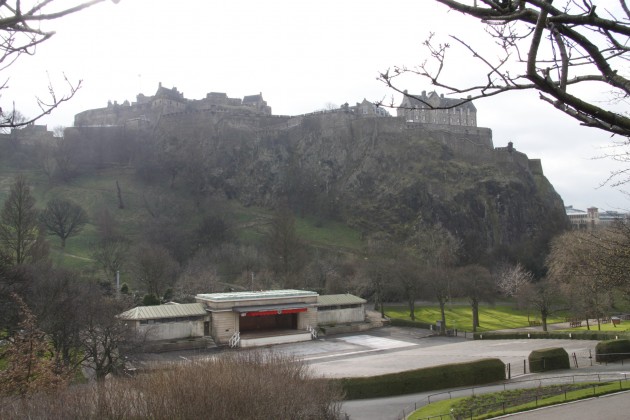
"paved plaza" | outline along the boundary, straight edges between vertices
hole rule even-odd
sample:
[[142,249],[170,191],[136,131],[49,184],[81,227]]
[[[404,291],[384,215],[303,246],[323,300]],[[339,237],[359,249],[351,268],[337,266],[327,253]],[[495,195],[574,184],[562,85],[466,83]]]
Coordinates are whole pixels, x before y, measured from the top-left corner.
[[[630,378],[630,366],[621,364],[597,365],[594,360],[596,341],[585,340],[533,339],[491,340],[473,340],[460,337],[447,337],[433,336],[431,331],[418,329],[388,326],[360,333],[329,336],[306,342],[277,345],[254,350],[244,349],[239,351],[268,351],[290,355],[308,363],[313,375],[333,378],[370,376],[391,373],[444,364],[472,361],[487,358],[498,358],[510,365],[513,380],[535,378],[542,375],[530,374],[525,362],[531,351],[542,348],[563,347],[572,357],[572,370],[556,371],[546,375],[575,375],[605,373],[626,373]],[[424,393],[369,400],[345,401],[342,408],[352,419],[397,419],[402,410],[408,409],[431,393]],[[211,357],[219,357],[230,352],[220,350],[213,352],[176,352],[147,355],[146,362],[186,361]]]
[[585,340],[532,339],[510,340],[472,340],[455,337],[440,337],[430,336],[430,331],[395,327],[385,327],[364,333],[340,336],[326,337],[310,342],[274,346],[272,350],[293,355],[307,361],[315,375],[329,377],[357,377],[378,375],[444,364],[471,361],[487,358],[499,358],[505,363],[511,363],[513,376],[528,373],[523,371],[523,362],[532,350],[553,347],[563,347],[571,355],[575,353],[579,368],[590,366],[592,361],[588,356],[593,355],[597,341]]

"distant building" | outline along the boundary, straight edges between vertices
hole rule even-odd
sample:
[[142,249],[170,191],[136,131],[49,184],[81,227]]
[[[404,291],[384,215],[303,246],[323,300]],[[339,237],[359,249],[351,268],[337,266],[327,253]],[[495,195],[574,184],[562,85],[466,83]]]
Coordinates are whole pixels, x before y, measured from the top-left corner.
[[609,225],[615,222],[622,221],[626,222],[629,218],[628,214],[615,211],[602,211],[601,213],[597,207],[589,207],[586,211],[573,208],[573,206],[566,206],[565,211],[571,223],[573,229],[592,229]]
[[357,115],[367,117],[391,117],[391,115],[385,108],[368,101],[364,98],[362,102],[358,103],[354,106],[349,108]]
[[16,144],[27,145],[48,144],[52,144],[54,140],[54,133],[48,130],[46,125],[39,125],[33,123],[17,128],[12,128],[9,133],[0,133],[0,139],[4,139]]
[[397,116],[402,117],[408,122],[430,124],[477,127],[477,123],[476,114],[477,110],[471,101],[460,99],[445,98],[443,94],[439,95],[434,91],[428,94],[424,91],[420,94],[408,94],[404,90],[405,95],[397,111]]

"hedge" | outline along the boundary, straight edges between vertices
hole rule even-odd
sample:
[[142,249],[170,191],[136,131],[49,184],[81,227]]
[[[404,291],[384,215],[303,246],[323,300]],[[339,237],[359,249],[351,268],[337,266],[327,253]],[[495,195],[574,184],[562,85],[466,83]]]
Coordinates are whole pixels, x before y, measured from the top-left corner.
[[621,339],[619,340],[612,340],[602,341],[597,344],[595,349],[596,353],[596,362],[611,362],[628,358],[630,358],[630,339]]
[[541,349],[532,351],[528,358],[530,370],[532,372],[541,372],[560,369],[570,369],[570,362],[568,354],[564,348],[549,348],[545,349]]
[[346,378],[338,380],[345,392],[347,399],[356,399],[375,398],[437,390],[451,388],[464,387],[501,381],[505,379],[505,364],[499,359],[483,359],[478,361],[443,365],[390,374],[369,377],[351,378]]
[[556,331],[552,332],[534,331],[528,332],[520,331],[498,332],[486,332],[474,333],[473,337],[475,340],[484,339],[522,339],[526,338],[537,339],[567,339],[590,340],[608,340],[613,339],[616,337],[630,337],[630,334],[626,333],[620,333],[612,331],[590,331],[576,331],[566,332]]

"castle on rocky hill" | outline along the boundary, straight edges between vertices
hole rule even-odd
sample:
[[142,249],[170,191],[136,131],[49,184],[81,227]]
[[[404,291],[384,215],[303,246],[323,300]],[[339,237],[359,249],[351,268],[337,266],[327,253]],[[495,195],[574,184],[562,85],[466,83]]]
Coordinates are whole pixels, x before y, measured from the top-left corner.
[[[121,104],[109,101],[107,107],[83,111],[75,116],[74,127],[119,126],[142,128],[157,125],[161,118],[168,115],[196,112],[218,112],[251,117],[272,117],[272,109],[263,98],[262,93],[246,96],[242,99],[228,97],[226,93],[218,92],[209,92],[205,98],[199,100],[187,99],[176,87],[166,88],[160,83],[154,96],[136,95],[136,102],[125,101]],[[421,94],[404,96],[396,115],[407,123],[454,127],[477,127],[476,107],[471,102],[446,98],[434,91],[427,94],[425,90]],[[337,109],[318,111],[310,114],[333,113],[353,114],[358,117],[390,117],[389,111],[365,99],[354,106],[344,105]]]
[[137,94],[136,102],[130,103],[126,100],[121,104],[109,102],[106,108],[88,110],[75,115],[74,127],[95,126],[113,126],[134,125],[139,126],[156,124],[162,116],[171,114],[194,111],[221,111],[247,113],[254,115],[271,115],[271,109],[264,100],[261,94],[246,96],[242,99],[236,98],[229,98],[226,93],[214,92],[208,93],[205,98],[198,100],[187,99],[176,87],[170,89],[163,87],[161,82],[154,96],[146,96],[142,94]]

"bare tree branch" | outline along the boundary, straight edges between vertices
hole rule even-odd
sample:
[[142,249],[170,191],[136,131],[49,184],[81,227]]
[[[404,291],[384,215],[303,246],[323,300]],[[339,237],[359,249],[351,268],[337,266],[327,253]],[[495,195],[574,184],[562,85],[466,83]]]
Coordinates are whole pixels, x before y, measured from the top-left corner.
[[[29,1],[11,0],[0,1],[0,71],[6,71],[22,54],[35,55],[36,47],[51,38],[56,32],[42,29],[41,23],[55,21],[61,18],[81,11],[89,7],[107,0],[98,0],[63,2],[52,0],[33,0]],[[36,97],[36,102],[40,110],[38,114],[25,121],[15,121],[15,101],[9,101],[11,106],[0,106],[0,129],[20,127],[31,124],[40,118],[51,113],[56,108],[73,97],[81,86],[81,81],[72,82],[64,75],[66,86],[64,95],[58,95],[52,83],[48,82],[48,98]],[[8,88],[9,77],[6,77],[4,82],[0,86],[0,96],[6,103],[6,98],[2,98],[2,91]],[[119,0],[113,0],[116,4]]]
[[[566,0],[553,3],[547,0],[481,0],[477,1],[435,0],[453,9],[478,20],[499,48],[499,55],[488,53],[485,45],[475,45],[455,35],[449,36],[455,43],[437,44],[432,33],[425,42],[429,59],[416,68],[396,67],[380,74],[378,79],[395,91],[417,101],[418,97],[407,93],[399,84],[400,76],[410,74],[422,77],[453,95],[469,95],[461,103],[518,90],[538,90],[540,99],[585,125],[626,137],[630,136],[630,121],[627,110],[621,107],[630,95],[630,81],[627,70],[630,39],[629,11],[626,0],[620,0],[619,5],[610,7],[600,16],[598,7],[590,1]],[[448,50],[460,46],[474,57],[487,72],[479,81],[462,86],[450,80],[444,70],[451,65]],[[588,96],[582,88],[587,86],[608,92],[609,101],[599,101]],[[449,104],[448,108],[459,106]]]

